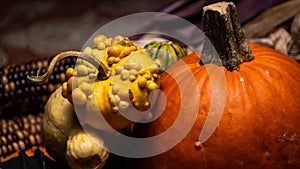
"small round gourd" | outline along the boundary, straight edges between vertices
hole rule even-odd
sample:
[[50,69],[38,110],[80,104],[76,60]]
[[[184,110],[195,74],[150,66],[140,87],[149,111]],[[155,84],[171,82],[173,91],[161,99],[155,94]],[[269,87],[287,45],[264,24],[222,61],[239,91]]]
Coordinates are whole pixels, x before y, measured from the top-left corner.
[[178,60],[186,56],[186,52],[184,48],[182,47],[177,43],[170,41],[166,42],[162,42],[152,41],[144,46],[144,50],[145,48],[146,50],[152,58],[153,59],[160,62],[162,66],[161,68],[164,70],[165,70],[175,63]]

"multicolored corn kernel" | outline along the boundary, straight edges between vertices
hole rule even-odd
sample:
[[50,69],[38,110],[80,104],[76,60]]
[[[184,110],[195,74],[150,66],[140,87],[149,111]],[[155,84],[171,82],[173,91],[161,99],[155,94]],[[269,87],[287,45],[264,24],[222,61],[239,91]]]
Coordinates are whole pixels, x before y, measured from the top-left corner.
[[[29,75],[43,74],[45,73],[52,58],[49,59],[33,60],[23,64],[17,65],[10,65],[0,68],[0,75],[1,79],[0,88],[0,106],[4,107],[4,105],[11,106],[11,108],[3,109],[1,111],[13,113],[16,106],[18,102],[17,100],[29,99],[33,99],[37,97],[45,96],[48,97],[61,83],[65,81],[72,72],[67,71],[67,68],[74,67],[77,58],[68,58],[64,60],[57,64],[47,82],[43,84],[38,84],[34,83],[27,79],[28,74]],[[31,105],[28,107],[40,107],[40,104],[44,104],[46,100],[44,98],[42,103],[38,99],[37,102],[31,102]],[[26,104],[21,104],[16,107],[20,108],[15,111],[19,111],[22,106],[20,105],[24,105],[22,109],[26,108]],[[6,103],[10,103],[9,105]]]
[[0,160],[4,159],[4,158],[13,153],[20,150],[24,150],[29,149],[33,147],[37,147],[42,146],[42,141],[40,133],[41,131],[41,127],[42,113],[37,113],[39,114],[29,114],[25,116],[18,116],[2,118],[0,121]]

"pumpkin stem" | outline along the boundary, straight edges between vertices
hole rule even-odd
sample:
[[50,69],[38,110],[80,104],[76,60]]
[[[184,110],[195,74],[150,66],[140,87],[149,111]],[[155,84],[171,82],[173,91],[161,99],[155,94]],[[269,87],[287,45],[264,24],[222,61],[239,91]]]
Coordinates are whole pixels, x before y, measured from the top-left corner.
[[[241,28],[235,5],[231,2],[222,2],[210,5],[203,8],[203,30],[204,34],[208,37],[204,43],[200,64],[206,64],[211,63],[225,66],[229,71],[238,70],[241,63],[250,61],[254,59],[252,52],[246,40],[244,33]],[[218,53],[219,57],[216,60],[216,56],[212,55],[212,50],[211,43]],[[219,58],[220,58],[222,62],[221,64]],[[210,41],[209,43],[208,38]]]
[[111,72],[101,61],[94,57],[90,55],[86,54],[82,52],[74,51],[68,51],[60,53],[54,57],[50,64],[46,73],[40,76],[39,75],[35,76],[32,76],[28,75],[27,78],[32,81],[37,83],[42,82],[48,79],[53,72],[54,66],[55,68],[56,63],[68,57],[77,57],[80,59],[86,60],[94,66],[98,68],[98,79],[100,80],[104,80],[109,78],[111,74]]

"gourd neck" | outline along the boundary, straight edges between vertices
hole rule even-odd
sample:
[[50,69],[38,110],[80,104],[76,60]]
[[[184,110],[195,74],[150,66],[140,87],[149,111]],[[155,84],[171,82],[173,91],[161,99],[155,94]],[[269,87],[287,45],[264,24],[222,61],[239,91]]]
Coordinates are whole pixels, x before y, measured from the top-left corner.
[[[235,5],[231,2],[222,2],[210,5],[203,8],[203,31],[207,38],[204,42],[202,54],[200,64],[206,64],[210,63],[219,65],[223,65],[227,70],[231,71],[235,70],[239,70],[239,66],[241,63],[250,61],[254,59],[252,52],[247,42],[244,34],[240,25]],[[213,55],[211,44],[215,48],[219,56],[217,57]]]

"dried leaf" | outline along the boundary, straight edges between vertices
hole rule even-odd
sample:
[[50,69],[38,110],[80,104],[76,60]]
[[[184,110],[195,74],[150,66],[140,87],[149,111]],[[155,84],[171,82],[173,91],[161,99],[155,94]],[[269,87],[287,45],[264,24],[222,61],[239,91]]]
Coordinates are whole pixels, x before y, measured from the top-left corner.
[[300,55],[295,55],[297,56],[291,56],[292,58],[299,62],[300,62]]
[[293,45],[292,46],[289,52],[289,56],[290,56],[297,61],[300,62],[300,46],[299,46],[295,44]]
[[248,23],[243,27],[245,34],[247,38],[259,38],[264,37],[272,31],[281,24],[288,20],[292,18],[299,12],[300,12],[300,0],[291,0],[271,8],[267,10],[254,19]]
[[291,34],[292,38],[297,45],[300,46],[300,13],[299,13],[294,17],[291,27]]
[[261,44],[259,45],[265,46],[270,48],[274,48],[274,43],[272,39],[268,37],[266,38],[260,38],[248,39],[249,42],[254,43]]
[[269,36],[272,40],[274,43],[274,49],[275,49],[285,54],[288,54],[288,52],[290,49],[293,43],[291,36],[284,28],[279,28],[274,32],[269,35]]

